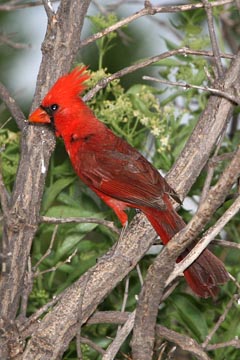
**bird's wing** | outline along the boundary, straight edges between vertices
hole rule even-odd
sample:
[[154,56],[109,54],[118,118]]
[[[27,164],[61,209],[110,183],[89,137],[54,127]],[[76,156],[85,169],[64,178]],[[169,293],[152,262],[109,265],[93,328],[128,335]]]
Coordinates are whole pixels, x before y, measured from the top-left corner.
[[92,188],[110,197],[120,200],[133,206],[139,207],[144,206],[156,208],[163,210],[165,209],[165,204],[162,197],[166,193],[176,199],[176,194],[156,169],[134,148],[124,146],[124,149],[106,149],[102,148],[100,152],[96,151],[86,150],[80,154],[81,160],[81,165],[77,171],[80,177]]

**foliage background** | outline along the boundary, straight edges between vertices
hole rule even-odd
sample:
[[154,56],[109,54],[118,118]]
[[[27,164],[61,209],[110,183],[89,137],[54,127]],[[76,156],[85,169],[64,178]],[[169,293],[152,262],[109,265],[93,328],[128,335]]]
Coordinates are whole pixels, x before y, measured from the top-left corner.
[[[114,132],[123,137],[142,152],[164,173],[169,170],[177,158],[206,104],[209,94],[195,89],[184,89],[180,87],[160,86],[143,80],[142,75],[156,75],[164,80],[185,82],[196,85],[206,84],[206,72],[214,76],[211,62],[204,57],[179,55],[173,58],[164,60],[149,68],[122,79],[113,81],[105,90],[101,90],[89,103],[98,118],[106,123]],[[117,239],[117,235],[104,225],[87,223],[57,225],[42,223],[39,227],[31,252],[33,268],[35,272],[34,286],[29,298],[28,315],[32,314],[40,307],[71,284],[97,261]],[[82,184],[73,172],[61,141],[58,141],[55,152],[51,160],[40,215],[51,217],[90,217],[112,221],[119,227],[116,217],[91,191]],[[197,299],[188,289],[183,279],[179,285],[160,307],[158,322],[178,332],[186,334],[199,342],[203,342],[230,300],[237,291],[235,283],[231,282],[222,287],[218,299]],[[136,25],[124,28],[119,32],[113,32],[82,51],[76,63],[88,64],[92,74],[91,87],[106,74],[128,65],[142,57],[149,57],[151,49],[143,45],[149,33]],[[203,9],[170,15],[155,28],[161,41],[158,53],[166,49],[170,50],[177,47],[185,46],[198,50],[209,49],[210,41],[206,25],[206,15]],[[0,107],[0,132],[1,166],[5,184],[9,192],[13,189],[19,158],[19,132],[3,102]],[[133,311],[136,305],[136,296],[140,291],[141,285],[137,271],[135,270],[129,275],[129,289],[126,290],[126,280],[118,286],[98,308],[102,310],[121,310],[124,295],[127,291],[126,311]],[[223,30],[223,18],[227,16],[231,38],[238,46],[239,20],[236,16],[236,6],[228,6],[227,12],[222,6],[214,9],[215,24],[222,53],[230,51],[232,45]],[[225,316],[221,325],[212,338],[212,343],[220,343],[240,337],[239,312],[239,305],[236,300]],[[117,326],[100,324],[84,326],[80,335],[87,338],[106,349],[116,334]],[[198,203],[207,172],[202,172],[188,196],[188,200],[180,211],[185,220],[189,221]],[[115,12],[109,12],[105,12],[89,17],[88,33],[100,31],[114,23],[122,16],[121,7]],[[229,272],[239,281],[239,250],[214,246],[214,251],[224,262]],[[221,145],[219,154],[231,153],[239,142],[239,130],[237,125],[239,109],[237,107],[232,121]],[[2,41],[1,48],[0,68],[5,82],[4,69],[14,67],[14,60],[24,49],[19,50]],[[178,350],[170,355],[174,344],[158,341],[155,358],[190,359],[189,355]],[[209,353],[213,359],[239,359],[239,349],[227,346]],[[239,243],[239,215],[221,233],[222,238]],[[101,355],[88,344],[82,345],[83,359],[100,359]],[[19,14],[0,12],[2,33]],[[143,277],[154,255],[146,255],[139,264]],[[21,31],[20,22],[19,29],[13,36],[14,41],[23,43],[31,41]],[[74,340],[64,355],[64,359],[76,359],[76,348]],[[122,347],[118,359],[125,359],[130,352],[128,340]],[[217,167],[214,175],[213,184],[221,173],[225,162],[221,162]],[[230,200],[216,214],[216,219],[211,219],[212,224],[230,204]],[[27,114],[31,98],[23,106]],[[222,60],[226,67],[230,60]],[[52,243],[48,256],[44,256]],[[14,90],[19,90],[16,82]]]

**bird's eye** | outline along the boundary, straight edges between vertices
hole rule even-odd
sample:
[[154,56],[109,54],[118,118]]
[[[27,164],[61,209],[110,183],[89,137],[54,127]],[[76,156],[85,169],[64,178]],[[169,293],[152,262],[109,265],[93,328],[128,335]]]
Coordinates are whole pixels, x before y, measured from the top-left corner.
[[50,107],[51,111],[55,112],[58,108],[59,106],[56,104],[52,104]]

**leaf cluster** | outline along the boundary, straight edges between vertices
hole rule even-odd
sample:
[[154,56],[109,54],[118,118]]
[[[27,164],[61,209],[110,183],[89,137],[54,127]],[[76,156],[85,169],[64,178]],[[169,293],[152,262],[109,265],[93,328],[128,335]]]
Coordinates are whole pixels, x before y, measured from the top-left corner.
[[[168,129],[166,117],[162,117],[163,111],[156,96],[158,92],[149,86],[140,84],[135,84],[126,91],[121,85],[120,80],[114,80],[103,90],[98,93],[89,103],[97,117],[108,125],[117,135],[122,137],[128,141],[133,146],[144,152],[147,152],[144,142],[148,135],[152,134],[158,142],[158,151],[168,151]],[[94,73],[91,73],[91,78],[88,83],[88,87],[93,87],[99,80],[108,75],[106,70],[102,69]]]

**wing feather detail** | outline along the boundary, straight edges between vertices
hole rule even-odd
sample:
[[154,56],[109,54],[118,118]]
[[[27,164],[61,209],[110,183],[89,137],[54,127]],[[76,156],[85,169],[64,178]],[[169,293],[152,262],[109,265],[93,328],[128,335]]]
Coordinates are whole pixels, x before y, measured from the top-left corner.
[[165,210],[166,206],[162,198],[165,193],[175,198],[177,195],[160,174],[136,149],[130,147],[118,147],[113,149],[106,147],[102,148],[100,152],[95,149],[81,149],[78,154],[79,161],[76,170],[78,174],[87,185],[94,189],[103,193],[108,196],[124,202],[133,207],[149,207],[156,208],[160,210]]

